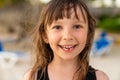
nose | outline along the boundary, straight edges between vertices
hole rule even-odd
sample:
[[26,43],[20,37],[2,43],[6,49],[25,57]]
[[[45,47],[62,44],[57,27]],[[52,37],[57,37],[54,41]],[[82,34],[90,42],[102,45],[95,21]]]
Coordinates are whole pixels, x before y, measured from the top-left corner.
[[72,31],[67,29],[68,30],[64,30],[63,35],[63,40],[73,40],[73,32]]

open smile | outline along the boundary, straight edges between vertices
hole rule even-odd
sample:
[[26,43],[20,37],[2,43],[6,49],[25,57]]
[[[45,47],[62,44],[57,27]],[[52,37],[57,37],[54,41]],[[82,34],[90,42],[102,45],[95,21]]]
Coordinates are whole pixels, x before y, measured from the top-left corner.
[[74,50],[77,45],[59,45],[59,46],[62,50],[66,52],[70,52]]

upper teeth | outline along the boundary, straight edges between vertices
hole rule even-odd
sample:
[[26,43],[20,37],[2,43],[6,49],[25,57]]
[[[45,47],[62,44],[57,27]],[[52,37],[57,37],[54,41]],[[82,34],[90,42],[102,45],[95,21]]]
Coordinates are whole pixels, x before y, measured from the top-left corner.
[[74,46],[63,46],[63,48],[72,48]]

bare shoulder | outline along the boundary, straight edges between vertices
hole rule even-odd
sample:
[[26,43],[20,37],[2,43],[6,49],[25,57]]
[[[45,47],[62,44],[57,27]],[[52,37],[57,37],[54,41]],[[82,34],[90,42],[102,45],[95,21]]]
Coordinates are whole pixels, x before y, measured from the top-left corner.
[[29,70],[25,73],[24,78],[23,80],[29,80],[30,75],[32,70],[31,69]]
[[106,75],[107,74],[102,71],[98,70],[97,72],[96,70],[96,74],[97,80],[109,80],[108,76]]

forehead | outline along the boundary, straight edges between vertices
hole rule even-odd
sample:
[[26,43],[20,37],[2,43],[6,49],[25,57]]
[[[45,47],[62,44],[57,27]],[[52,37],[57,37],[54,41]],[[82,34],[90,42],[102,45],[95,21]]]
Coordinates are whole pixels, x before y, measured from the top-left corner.
[[[65,10],[64,12],[65,16],[63,17],[74,19],[72,20],[76,20],[76,19],[82,22],[87,22],[87,18],[85,10],[81,7],[81,8],[77,6],[76,8],[72,7],[71,8],[69,11]],[[70,15],[69,16],[69,17],[66,16]]]
[[47,11],[46,9],[47,13],[46,11],[45,25],[51,25],[53,21],[57,21],[59,19],[63,19],[64,18],[71,19],[69,18],[78,20],[83,21],[86,23],[88,21],[87,16],[86,8],[85,10],[82,5],[75,4],[74,6],[74,4],[72,5],[68,4],[70,5],[65,5],[61,6],[63,5],[58,6],[58,5],[50,7],[48,7]]

